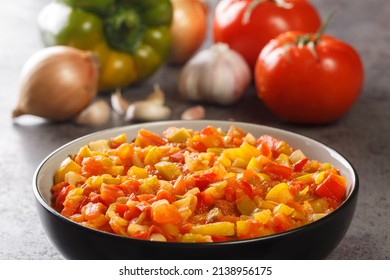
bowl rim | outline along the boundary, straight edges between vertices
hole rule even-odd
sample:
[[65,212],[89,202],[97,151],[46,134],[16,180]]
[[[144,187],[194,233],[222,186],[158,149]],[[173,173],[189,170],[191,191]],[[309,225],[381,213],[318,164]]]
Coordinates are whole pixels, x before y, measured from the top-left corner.
[[[352,163],[342,154],[330,146],[310,137],[288,130],[260,124],[236,121],[214,120],[192,120],[188,121],[180,120],[169,120],[167,121],[162,121],[143,123],[139,123],[109,128],[101,130],[76,138],[57,148],[47,155],[39,164],[34,173],[32,183],[34,195],[39,204],[52,214],[61,220],[75,227],[97,234],[105,236],[109,236],[113,238],[148,244],[160,244],[164,246],[188,246],[186,247],[199,246],[205,247],[214,246],[224,246],[242,244],[246,243],[280,238],[286,235],[294,234],[296,232],[306,231],[330,220],[347,206],[348,202],[352,200],[353,197],[358,195],[359,187],[359,178],[356,170]],[[88,138],[92,138],[100,134],[106,133],[114,135],[116,132],[128,130],[137,131],[141,128],[145,128],[159,126],[167,127],[186,123],[194,123],[217,126],[217,124],[226,126],[235,125],[240,128],[240,125],[247,126],[257,129],[262,129],[271,130],[280,133],[286,133],[290,135],[319,145],[336,155],[346,162],[352,172],[354,183],[351,187],[350,191],[346,198],[339,207],[329,214],[318,220],[308,224],[286,231],[265,236],[245,239],[209,243],[205,242],[198,243],[182,242],[170,242],[152,241],[139,239],[123,236],[113,233],[106,232],[81,225],[65,217],[55,210],[45,199],[39,188],[39,176],[46,163],[56,154],[63,149]]]

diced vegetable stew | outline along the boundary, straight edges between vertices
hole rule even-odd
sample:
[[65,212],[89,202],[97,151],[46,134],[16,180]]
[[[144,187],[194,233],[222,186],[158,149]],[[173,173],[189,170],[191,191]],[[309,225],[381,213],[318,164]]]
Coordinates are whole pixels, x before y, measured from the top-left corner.
[[77,154],[66,157],[54,175],[54,183],[51,189],[53,207],[64,216],[84,226],[128,237],[155,241],[182,242],[218,242],[261,237],[290,230],[318,220],[335,210],[345,200],[346,180],[330,163],[323,163],[305,156],[304,151],[292,147],[284,141],[268,135],[257,137],[233,125],[226,131],[209,125],[200,131],[172,126],[159,135],[144,129],[139,130],[135,139],[131,142],[122,134],[110,139],[94,141],[81,148]]

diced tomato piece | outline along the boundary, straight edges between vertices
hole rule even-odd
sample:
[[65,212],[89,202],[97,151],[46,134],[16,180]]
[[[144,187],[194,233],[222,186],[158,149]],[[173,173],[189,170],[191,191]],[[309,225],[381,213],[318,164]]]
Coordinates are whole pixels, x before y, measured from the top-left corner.
[[214,242],[224,242],[229,241],[233,238],[226,236],[212,236],[213,243]]
[[123,214],[123,218],[127,220],[131,220],[138,217],[142,212],[139,208],[132,204],[128,205],[127,204],[127,209]]
[[231,202],[235,202],[236,198],[236,193],[235,188],[234,188],[231,186],[226,186],[224,192],[225,190],[225,197],[226,201]]
[[277,139],[271,136],[267,135],[263,135],[258,139],[258,143],[260,144],[263,143],[267,144],[271,151],[274,152],[277,150],[277,147],[280,141],[280,140]]
[[81,171],[83,176],[87,178],[93,176],[100,175],[106,173],[106,168],[98,161],[93,157],[87,157],[82,160],[82,166]]
[[55,209],[60,212],[61,212],[64,206],[63,204],[67,195],[69,192],[71,190],[75,188],[73,185],[70,185],[66,182],[60,183],[61,185],[61,187],[59,189],[58,194],[54,195],[53,193],[53,197],[55,200]]
[[160,189],[157,193],[156,198],[157,200],[161,200],[164,199],[168,201],[170,203],[174,202],[176,199],[173,193],[169,192],[169,191],[164,189]]
[[282,213],[276,213],[270,220],[267,225],[271,227],[276,231],[274,232],[283,232],[288,230],[292,228],[293,224],[292,220],[289,217]]
[[255,195],[250,184],[244,181],[239,181],[239,185],[238,185],[241,190],[248,196],[249,196],[250,199],[254,199]]
[[197,204],[195,212],[198,214],[201,214],[206,212],[210,210],[210,206],[212,206],[214,202],[215,199],[210,195],[208,195],[204,192],[203,192],[196,194],[197,198]]
[[186,151],[182,150],[180,151],[175,153],[171,155],[170,156],[169,158],[171,162],[181,163],[184,164],[185,162],[184,152]]
[[203,174],[200,178],[200,176],[196,176],[195,179],[194,185],[201,191],[205,190],[209,185],[210,184],[216,179],[217,175],[214,173],[205,173],[207,174]]
[[120,186],[114,185],[102,184],[101,188],[100,189],[100,197],[104,204],[108,206],[109,205],[113,203],[120,197],[125,196],[125,195],[123,191]]
[[134,143],[142,147],[146,147],[150,145],[155,146],[161,146],[165,144],[167,142],[158,135],[148,130],[144,129],[140,129]]
[[257,148],[260,150],[262,155],[268,158],[271,158],[272,157],[272,153],[271,149],[267,143],[260,143]]
[[163,224],[170,223],[174,224],[179,223],[182,219],[182,218],[178,210],[174,205],[168,204],[157,204],[159,205],[153,207],[153,204],[152,207],[152,217],[155,222]]
[[124,215],[125,211],[126,211],[130,208],[125,204],[117,203],[115,206],[115,212],[119,214],[122,218]]
[[135,193],[138,191],[139,187],[141,184],[139,181],[133,178],[129,178],[129,179],[125,181],[125,182],[120,185],[120,187],[124,192],[127,195],[134,193]]
[[157,200],[155,195],[153,194],[140,194],[142,195],[137,195],[137,199],[140,201],[151,202],[153,202]]
[[330,173],[324,180],[323,182],[318,185],[316,189],[316,193],[321,196],[332,200],[339,201],[342,199],[345,194],[346,188],[346,182],[345,178],[336,174]]
[[81,208],[81,212],[84,218],[88,220],[92,220],[97,218],[101,215],[106,212],[107,207],[101,203],[95,203],[89,202]]
[[223,140],[220,134],[215,127],[213,127],[209,126],[202,130],[200,134],[200,140],[207,148],[211,148],[222,147],[223,145]]
[[193,144],[191,145],[193,149],[197,150],[199,152],[205,152],[207,151],[207,147],[201,142],[199,141],[195,141],[191,143]]

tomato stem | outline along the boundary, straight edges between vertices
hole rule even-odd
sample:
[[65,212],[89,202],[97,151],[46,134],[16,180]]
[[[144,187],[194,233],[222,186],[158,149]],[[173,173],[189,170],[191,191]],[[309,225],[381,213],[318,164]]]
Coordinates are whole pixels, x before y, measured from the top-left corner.
[[318,31],[316,32],[314,42],[315,45],[319,42],[322,36],[327,28],[329,24],[333,19],[336,13],[337,10],[337,6],[328,16],[321,26],[320,27]]
[[289,3],[284,0],[253,0],[248,6],[243,16],[242,20],[242,24],[244,24],[244,25],[249,23],[250,17],[253,11],[256,7],[262,3],[267,2],[273,2],[277,5],[275,6],[286,9],[290,9],[294,6],[293,5],[292,3]]

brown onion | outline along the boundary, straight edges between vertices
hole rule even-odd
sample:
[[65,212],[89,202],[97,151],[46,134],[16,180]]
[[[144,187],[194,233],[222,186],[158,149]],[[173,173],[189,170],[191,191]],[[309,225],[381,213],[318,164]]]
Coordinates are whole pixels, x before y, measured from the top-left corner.
[[30,57],[23,66],[21,71],[19,85],[19,100],[12,114],[13,118],[26,114],[33,115],[55,121],[62,121],[70,119],[78,114],[89,105],[97,93],[99,70],[97,58],[93,53],[70,47],[60,46],[54,46],[39,50]]
[[200,0],[171,0],[174,10],[171,28],[171,41],[172,39],[170,55],[168,59],[169,63],[180,64],[185,63],[201,46],[205,39],[207,31],[207,18],[208,10],[206,4]]

